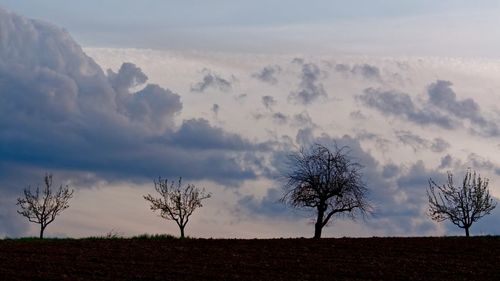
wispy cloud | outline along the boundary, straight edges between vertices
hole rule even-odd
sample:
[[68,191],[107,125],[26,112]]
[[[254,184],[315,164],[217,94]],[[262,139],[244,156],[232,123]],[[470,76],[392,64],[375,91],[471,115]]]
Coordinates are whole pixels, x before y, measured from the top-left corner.
[[191,86],[191,92],[204,92],[210,88],[221,91],[225,92],[229,92],[232,88],[233,81],[237,80],[233,77],[229,78],[231,79],[226,79],[208,69],[204,69],[202,72],[204,76],[203,75],[202,81],[198,82]]
[[418,105],[408,94],[392,90],[386,90],[371,88],[365,89],[363,94],[356,97],[367,106],[376,109],[385,115],[390,116],[404,117],[407,120],[420,125],[435,125],[447,129],[454,129],[465,126],[464,121],[469,121],[472,125],[468,128],[471,132],[487,136],[497,136],[500,132],[496,123],[488,120],[481,111],[479,106],[473,99],[469,98],[462,100],[458,100],[455,93],[451,87],[452,83],[448,81],[438,80],[427,87],[427,98]]
[[269,84],[273,85],[278,83],[278,79],[277,79],[276,75],[280,73],[282,69],[279,65],[272,65],[264,67],[260,72],[259,72],[252,74],[252,78],[253,77],[263,82],[269,83]]
[[325,90],[323,85],[320,80],[324,73],[316,64],[310,63],[301,63],[301,70],[300,81],[298,89],[290,93],[289,98],[294,101],[301,104],[308,105],[320,98],[327,98],[327,93]]

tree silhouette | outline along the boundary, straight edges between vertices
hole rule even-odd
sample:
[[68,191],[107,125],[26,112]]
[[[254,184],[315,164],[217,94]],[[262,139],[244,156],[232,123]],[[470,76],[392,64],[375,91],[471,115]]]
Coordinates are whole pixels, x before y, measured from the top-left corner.
[[488,185],[490,181],[486,178],[482,179],[474,170],[473,174],[469,168],[466,173],[461,187],[455,187],[453,183],[453,177],[451,172],[448,172],[448,183],[440,186],[431,179],[429,179],[429,188],[427,191],[429,202],[429,216],[434,220],[440,222],[445,220],[449,220],[457,226],[464,229],[467,237],[469,237],[469,230],[472,224],[491,212],[496,206],[496,205],[489,193]]
[[204,189],[198,189],[192,183],[182,188],[182,179],[180,177],[176,185],[172,180],[169,185],[167,178],[164,180],[160,177],[158,181],[154,181],[155,189],[161,196],[160,198],[155,198],[150,194],[143,196],[145,200],[150,201],[152,211],[160,210],[160,216],[168,220],[174,220],[177,224],[180,230],[181,238],[185,237],[184,231],[185,227],[189,221],[189,218],[197,207],[202,207],[202,200],[212,197],[210,193],[205,193]]
[[52,188],[53,179],[51,174],[46,174],[44,177],[44,186],[41,190],[39,186],[32,193],[30,185],[24,191],[24,197],[17,198],[17,205],[21,208],[16,212],[25,217],[31,222],[40,224],[40,231],[39,238],[43,240],[44,229],[55,220],[56,216],[69,207],[68,202],[72,197],[74,191],[70,190],[68,186],[61,186],[55,192]]
[[314,238],[320,238],[323,229],[333,216],[344,215],[354,218],[358,214],[364,215],[370,212],[371,208],[366,198],[367,194],[366,184],[362,181],[361,165],[348,156],[349,152],[348,147],[337,148],[336,144],[332,150],[320,144],[315,144],[307,149],[303,147],[297,152],[290,155],[287,172],[283,174],[285,181],[284,188],[285,192],[281,200],[296,208],[313,208],[316,212]]

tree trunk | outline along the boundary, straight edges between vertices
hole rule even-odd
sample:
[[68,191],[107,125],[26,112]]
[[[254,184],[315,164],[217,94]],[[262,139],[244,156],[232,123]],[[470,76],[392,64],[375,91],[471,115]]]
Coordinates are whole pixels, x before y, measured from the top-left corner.
[[315,224],[315,228],[314,239],[318,239],[321,238],[322,229],[323,227],[324,209],[320,205],[318,208],[317,219]]
[[185,226],[179,226],[181,235],[180,237],[181,239],[185,238],[184,229]]
[[467,237],[471,236],[469,234],[469,227],[471,226],[466,226],[465,229],[466,237]]
[[40,231],[39,238],[42,239],[43,239],[43,237],[45,226],[41,225],[40,227]]

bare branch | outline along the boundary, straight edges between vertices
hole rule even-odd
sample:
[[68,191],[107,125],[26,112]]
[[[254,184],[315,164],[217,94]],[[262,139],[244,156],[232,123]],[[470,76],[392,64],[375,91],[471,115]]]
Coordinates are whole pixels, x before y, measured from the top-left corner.
[[361,174],[362,165],[349,157],[350,151],[348,147],[335,147],[331,150],[324,145],[316,144],[307,149],[303,147],[300,151],[289,156],[288,171],[283,176],[285,180],[284,194],[280,201],[296,208],[316,208],[317,216],[315,230],[315,238],[319,238],[323,227],[327,224],[333,216],[347,213],[353,218],[358,214],[365,215],[371,212],[371,207],[366,198],[367,190]]
[[39,185],[32,193],[31,186],[28,186],[23,192],[24,197],[19,197],[17,200],[17,204],[20,208],[17,212],[28,219],[28,221],[35,223],[40,224],[40,238],[43,238],[43,234],[46,227],[55,220],[55,219],[61,212],[69,207],[68,201],[72,198],[74,190],[70,190],[68,186],[63,187],[62,185],[57,189],[55,193],[52,187],[53,181],[51,174],[46,174],[44,178],[44,186],[41,191]]
[[480,176],[468,169],[464,177],[461,188],[454,187],[452,173],[448,171],[448,180],[446,185],[438,185],[431,178],[429,181],[429,188],[427,192],[429,203],[429,216],[434,220],[440,222],[445,220],[449,220],[458,227],[465,229],[466,236],[469,236],[469,229],[473,223],[477,221],[484,216],[488,214],[496,207],[496,203],[490,195],[488,187],[489,182],[488,178],[483,180]]
[[149,194],[145,196],[143,196],[145,200],[149,201],[151,210],[155,211],[159,210],[162,218],[175,221],[180,228],[181,238],[184,238],[184,229],[189,221],[189,218],[198,207],[202,207],[202,201],[211,197],[211,193],[205,193],[204,189],[199,189],[191,184],[189,184],[182,188],[182,178],[179,178],[177,184],[170,180],[170,185],[167,179],[163,180],[160,176],[157,181],[154,181],[155,189],[157,193],[162,197],[156,198]]

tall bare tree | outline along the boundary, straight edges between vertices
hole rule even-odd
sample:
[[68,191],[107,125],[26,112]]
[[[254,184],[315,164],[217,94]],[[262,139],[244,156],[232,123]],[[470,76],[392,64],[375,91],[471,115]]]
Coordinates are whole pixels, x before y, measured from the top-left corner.
[[185,227],[189,221],[189,218],[198,207],[202,207],[202,201],[211,197],[211,193],[205,193],[205,189],[200,189],[191,184],[182,187],[182,178],[179,178],[177,184],[172,181],[169,183],[167,179],[164,180],[160,177],[158,181],[154,181],[155,189],[160,195],[160,198],[156,198],[149,194],[145,196],[143,196],[145,200],[150,201],[152,211],[160,210],[160,216],[168,220],[174,220],[177,224],[180,230],[181,238],[185,238]]
[[281,200],[296,208],[311,208],[316,210],[316,217],[314,238],[321,238],[322,230],[330,221],[333,216],[346,215],[352,218],[359,214],[364,215],[371,211],[371,207],[367,200],[367,189],[361,174],[362,165],[352,159],[349,155],[349,147],[338,148],[335,144],[332,150],[325,146],[316,144],[306,149],[302,147],[299,151],[289,156],[288,170],[283,176],[285,180],[285,192]]
[[427,192],[429,203],[429,215],[433,220],[438,221],[450,220],[454,224],[460,228],[464,228],[467,238],[470,235],[469,230],[472,224],[484,216],[488,214],[496,207],[496,203],[490,195],[488,187],[489,181],[487,178],[484,179],[469,169],[466,173],[461,187],[455,187],[453,183],[453,176],[451,172],[448,172],[448,182],[442,185],[438,185],[431,179],[429,179],[429,188]]
[[44,231],[47,226],[55,220],[55,219],[61,212],[69,207],[68,201],[72,198],[74,190],[70,190],[68,186],[60,186],[57,190],[53,190],[52,183],[53,185],[53,179],[51,174],[46,174],[44,178],[44,186],[41,190],[39,185],[32,193],[31,185],[24,189],[24,197],[19,197],[17,200],[17,205],[21,208],[16,212],[25,217],[31,222],[40,224],[40,232],[39,237],[43,240]]

